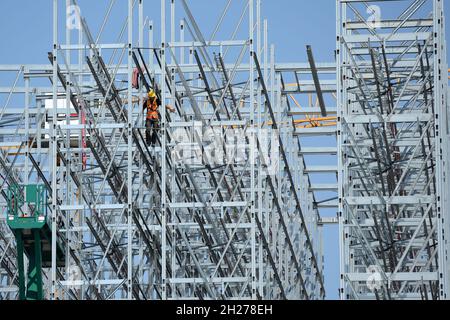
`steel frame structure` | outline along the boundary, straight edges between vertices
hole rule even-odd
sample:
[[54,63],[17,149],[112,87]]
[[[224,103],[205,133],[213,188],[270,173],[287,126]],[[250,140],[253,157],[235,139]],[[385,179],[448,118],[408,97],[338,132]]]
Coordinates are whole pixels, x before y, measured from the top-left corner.
[[[185,0],[173,1],[161,0],[159,44],[153,22],[144,16],[146,0],[128,0],[123,18],[125,22],[116,43],[101,43],[102,34],[115,3],[111,1],[97,37],[92,34],[85,19],[80,20],[79,29],[74,31],[65,26],[65,38],[62,42],[60,9],[78,5],[76,0],[53,1],[53,48],[49,55],[50,65],[0,66],[0,72],[17,73],[13,86],[0,88],[5,103],[0,115],[2,195],[2,213],[6,210],[7,197],[3,190],[12,183],[44,183],[48,190],[52,232],[52,251],[56,252],[56,238],[65,244],[66,268],[57,267],[55,254],[50,268],[45,271],[45,298],[53,299],[323,299],[325,295],[320,230],[321,220],[296,131],[296,127],[284,86],[283,71],[296,69],[295,65],[278,67],[275,63],[275,49],[268,45],[267,22],[261,20],[261,0],[249,0],[236,4],[226,1],[211,37],[207,41]],[[3,213],[0,222],[0,299],[17,299],[16,251],[13,237],[5,222]],[[161,100],[175,106],[176,112],[171,115],[164,107],[160,109],[161,127],[157,146],[151,149],[145,144],[142,105],[148,88],[154,88]],[[242,12],[230,40],[216,40],[228,12],[237,4]],[[132,87],[134,71],[140,74],[139,89]],[[219,162],[229,151],[229,144],[232,150],[230,161]],[[238,140],[243,150],[238,156],[233,140]],[[176,24],[178,11],[183,12],[184,18]],[[277,157],[268,157],[268,151],[276,153]],[[204,155],[213,154],[214,161]]]
[[[53,0],[53,46],[48,65],[0,65],[0,73],[13,83],[0,88],[0,170],[2,185],[0,228],[0,299],[18,299],[15,238],[5,223],[6,189],[11,184],[45,183],[50,199],[53,253],[59,240],[65,244],[66,267],[58,267],[54,256],[52,266],[43,273],[46,299],[324,299],[322,236],[324,224],[339,224],[340,299],[449,299],[450,266],[447,260],[449,190],[447,186],[449,138],[447,103],[448,88],[443,0],[411,0],[385,1],[337,0],[337,34],[336,63],[315,63],[312,47],[307,46],[308,63],[276,63],[274,45],[269,45],[267,21],[261,19],[261,0],[247,0],[237,3],[226,0],[208,40],[186,0],[161,0],[158,24],[145,15],[149,0],[128,0],[120,7],[124,21],[115,43],[100,41],[117,3],[110,1],[98,35],[92,34],[86,19],[81,19],[77,30],[60,29],[61,9],[66,9],[66,20],[83,0]],[[148,89],[154,88],[161,100],[176,107],[175,114],[160,109],[161,126],[157,147],[151,148],[145,143],[142,104]],[[381,10],[380,20],[365,21],[366,10]],[[234,20],[228,16],[237,8],[242,14]],[[132,85],[136,72],[140,75],[138,89]],[[228,39],[225,29],[234,31]]]
[[[396,12],[391,1],[375,1],[337,0],[337,25],[338,167],[341,274],[340,294],[342,299],[449,299],[448,228],[448,144],[449,138],[447,100],[447,71],[443,0],[404,0],[396,3],[404,11]],[[381,10],[381,19],[369,23],[362,18],[368,8]],[[367,286],[368,274],[374,279],[373,286]]]

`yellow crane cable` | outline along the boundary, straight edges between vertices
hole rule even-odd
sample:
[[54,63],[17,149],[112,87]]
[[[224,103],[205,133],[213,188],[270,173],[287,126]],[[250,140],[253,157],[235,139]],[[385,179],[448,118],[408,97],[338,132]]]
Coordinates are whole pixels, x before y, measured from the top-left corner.
[[[302,109],[301,105],[298,102],[292,94],[289,95],[289,96],[297,106],[300,109]],[[310,120],[310,118],[308,114],[305,115],[308,120]]]
[[[328,123],[325,123],[321,124],[320,128],[321,127],[332,127],[337,125],[337,122],[332,122]],[[303,128],[308,129],[313,128],[317,128],[317,126],[307,125],[303,126],[298,126],[298,128]]]
[[[335,126],[336,124],[337,117],[316,117],[316,118],[309,116],[311,115],[306,114],[306,119],[294,120],[294,123],[297,124],[309,123],[311,124],[307,127],[314,127],[325,126],[325,125],[329,126],[329,124],[325,124],[322,122],[333,121]],[[292,94],[289,94],[290,97],[299,108],[303,108],[301,106]],[[317,105],[318,101],[316,101]]]
[[318,122],[334,121],[338,118],[336,117],[320,117],[316,118],[304,119],[294,120],[294,123],[301,123],[310,122],[310,120],[311,120],[315,122],[320,121]]

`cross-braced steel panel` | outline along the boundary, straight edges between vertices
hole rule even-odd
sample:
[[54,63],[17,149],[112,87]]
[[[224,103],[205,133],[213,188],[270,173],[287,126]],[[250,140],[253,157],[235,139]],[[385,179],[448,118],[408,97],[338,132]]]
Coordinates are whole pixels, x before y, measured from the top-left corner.
[[[409,0],[392,2],[382,1],[359,1],[339,0],[338,5],[337,27],[338,85],[338,167],[341,274],[341,299],[448,299],[447,239],[448,235],[448,160],[447,70],[444,31],[443,0],[418,1]],[[373,20],[365,21],[366,12],[373,12]]]
[[[110,2],[98,35],[92,32],[87,21],[82,17],[74,30],[66,24],[64,42],[59,27],[59,8],[67,8],[67,14],[83,12],[82,1],[54,1],[53,49],[48,55],[50,65],[40,66],[10,67],[25,84],[23,89],[13,85],[11,91],[26,100],[24,109],[5,107],[11,118],[8,127],[2,128],[3,144],[13,146],[3,150],[1,166],[4,188],[15,183],[44,183],[50,195],[48,219],[52,229],[52,248],[62,241],[65,252],[65,267],[58,266],[53,256],[52,267],[44,270],[46,299],[322,299],[324,295],[320,239],[316,239],[319,217],[309,189],[297,187],[308,184],[297,138],[280,76],[275,67],[274,53],[269,54],[267,39],[267,23],[261,23],[261,1],[226,2],[211,36],[207,38],[186,1],[160,1],[161,19],[159,29],[149,17],[144,18],[147,1]],[[0,294],[2,299],[17,298],[14,239],[2,220]],[[174,107],[175,113],[160,107],[160,126],[156,146],[152,147],[145,140],[145,116],[141,107],[149,89],[154,90],[163,103]],[[116,43],[101,43],[102,34],[109,26],[118,29],[108,19],[115,9],[119,11],[124,23]],[[231,39],[217,40],[223,34],[224,20],[231,10],[240,10],[243,14],[235,19]],[[40,87],[32,81],[49,80],[50,87]],[[177,12],[182,12],[183,20],[176,24]]]

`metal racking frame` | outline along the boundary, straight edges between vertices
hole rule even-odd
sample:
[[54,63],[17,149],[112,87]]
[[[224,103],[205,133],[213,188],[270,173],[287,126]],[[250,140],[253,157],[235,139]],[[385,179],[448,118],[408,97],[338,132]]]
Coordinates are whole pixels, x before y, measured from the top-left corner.
[[[187,0],[160,0],[160,16],[157,23],[144,15],[151,0],[130,0],[121,2],[122,27],[115,42],[101,41],[118,4],[111,0],[98,33],[93,34],[86,19],[79,19],[78,29],[60,28],[63,8],[68,20],[83,0],[53,0],[53,44],[47,65],[0,65],[0,73],[13,82],[0,88],[0,209],[6,211],[8,185],[42,183],[48,188],[53,253],[59,242],[64,242],[66,267],[59,267],[54,254],[51,267],[43,271],[45,299],[325,299],[322,242],[323,225],[339,223],[340,299],[449,299],[448,226],[448,85],[443,0],[337,0],[337,32],[336,63],[316,63],[312,48],[307,46],[308,63],[276,63],[275,47],[269,44],[268,22],[261,17],[261,0],[225,1],[209,38],[197,21]],[[15,239],[2,214],[0,218],[0,299],[18,299]],[[149,88],[154,88],[162,101],[177,108],[174,114],[160,108],[161,128],[156,148],[145,144],[142,104]],[[377,8],[382,14],[370,22],[363,17]],[[138,88],[132,85],[136,71],[140,78]],[[240,12],[232,26],[231,12]],[[225,29],[234,31],[228,38]]]
[[[210,40],[206,40],[186,1],[161,1],[159,44],[153,21],[144,18],[145,0],[127,0],[123,27],[116,43],[101,43],[100,39],[114,5],[111,1],[98,36],[94,38],[85,19],[80,20],[79,30],[74,32],[65,26],[65,38],[62,42],[60,9],[79,4],[75,0],[53,1],[53,48],[49,55],[50,65],[0,66],[1,71],[18,73],[14,85],[2,91],[8,98],[0,119],[7,115],[0,131],[2,138],[1,171],[4,187],[12,183],[45,183],[49,194],[53,253],[58,238],[65,243],[66,267],[57,267],[55,255],[51,267],[44,274],[46,299],[321,299],[325,296],[320,236],[320,218],[309,183],[283,82],[282,71],[276,67],[273,46],[269,51],[267,22],[261,20],[261,0],[250,0],[237,4],[244,8],[230,40],[215,40],[231,7],[236,6],[227,0]],[[1,219],[0,224],[0,299],[15,299],[17,295],[17,274],[15,270],[15,249],[12,235]],[[143,99],[148,88],[154,88],[162,101],[176,106],[176,113],[170,114],[161,108],[161,130],[157,147],[151,149],[145,144],[142,107]],[[24,108],[15,108],[9,105],[9,97],[25,100]],[[221,163],[230,146],[241,156]],[[131,80],[136,69],[140,76],[139,89],[133,88]],[[214,161],[205,157],[209,148],[213,148]],[[186,16],[176,25],[178,9]],[[268,151],[278,154],[276,162],[268,156]],[[3,194],[2,209],[6,207],[7,197]],[[241,144],[233,148],[233,138]],[[49,79],[51,86],[41,84]]]
[[[448,184],[448,121],[447,100],[448,88],[443,2],[439,0],[420,1],[406,0],[396,2],[403,10],[396,12],[391,1],[368,1],[338,0],[337,4],[338,154],[339,215],[341,258],[341,299],[448,299]],[[369,24],[361,18],[366,9],[381,9],[381,16]]]

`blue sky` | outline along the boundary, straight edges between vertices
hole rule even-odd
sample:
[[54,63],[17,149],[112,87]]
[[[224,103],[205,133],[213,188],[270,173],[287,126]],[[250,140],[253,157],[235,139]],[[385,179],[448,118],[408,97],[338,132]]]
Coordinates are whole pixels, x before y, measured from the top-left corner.
[[[262,15],[269,20],[269,29],[271,42],[276,44],[278,61],[295,61],[306,60],[305,45],[309,44],[313,45],[318,60],[330,61],[333,59],[335,24],[335,0],[308,1],[302,0],[265,0],[263,4]],[[0,5],[0,11],[2,15],[0,22],[0,32],[4,45],[0,53],[0,63],[47,63],[46,53],[51,49],[52,37],[52,0],[1,0]],[[83,16],[87,17],[88,22],[93,30],[98,30],[109,0],[79,0]],[[216,22],[222,6],[214,9],[214,14],[206,14],[204,10],[209,1],[201,0],[189,1],[193,12],[201,28],[205,31]],[[150,0],[154,4],[155,14],[152,14],[150,7],[146,5],[145,15],[155,20],[155,26],[159,19],[159,0]],[[118,9],[112,13],[121,24],[123,20],[120,13]],[[125,0],[116,0],[116,7],[121,7]],[[111,35],[115,35],[119,32],[111,33]],[[109,37],[106,31],[105,38]],[[66,1],[60,1],[61,5]],[[218,1],[221,5],[224,1]],[[61,14],[65,14],[62,9]]]
[[[262,17],[268,19],[269,25],[269,41],[275,44],[277,62],[306,62],[306,44],[312,45],[316,62],[333,62],[335,45],[335,0],[263,0]],[[52,0],[0,0],[0,36],[3,44],[0,53],[0,64],[21,64],[48,63],[47,52],[51,50],[52,38]],[[327,298],[335,300],[338,296],[339,267],[338,258],[338,238],[337,227],[325,227],[325,275],[327,294]],[[190,0],[188,2],[201,29],[210,31],[206,34],[208,38],[220,14],[224,1],[216,1],[221,5],[213,10],[209,10],[212,0]],[[86,18],[95,36],[100,26],[108,4],[110,0],[79,0],[82,9],[82,13]],[[119,23],[106,26],[103,42],[113,42],[123,22],[123,17],[126,12],[126,0],[116,0],[117,4],[110,20]],[[150,0],[154,7],[146,6],[144,15],[149,17],[155,21],[155,26],[159,24],[160,11],[159,0]],[[239,7],[231,10],[230,20],[237,19],[240,13]],[[64,17],[64,1],[60,1],[61,10],[60,17]],[[449,22],[446,27],[449,35],[450,27]],[[0,85],[11,85],[2,82],[0,77]],[[447,7],[446,12],[450,18],[450,12]]]

